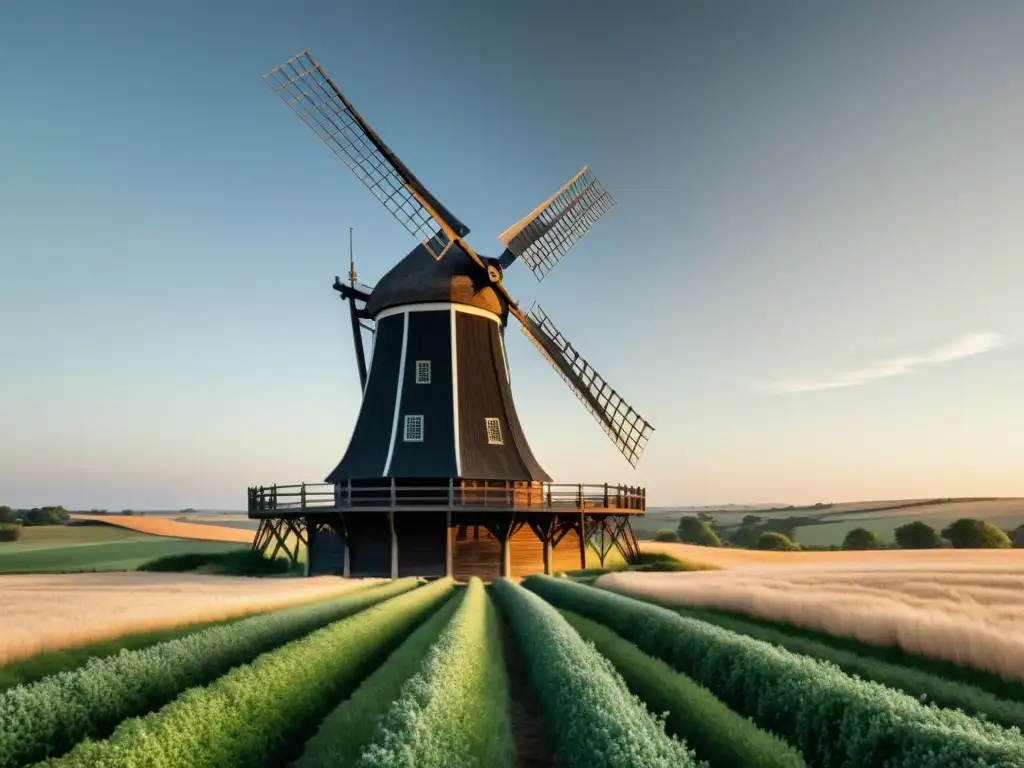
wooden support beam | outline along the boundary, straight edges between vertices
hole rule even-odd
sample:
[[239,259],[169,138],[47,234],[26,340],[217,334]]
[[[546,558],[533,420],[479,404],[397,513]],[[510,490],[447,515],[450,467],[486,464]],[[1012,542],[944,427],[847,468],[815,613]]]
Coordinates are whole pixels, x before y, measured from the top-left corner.
[[[398,545],[394,517],[394,510],[388,512],[388,518],[391,535],[391,579],[398,579]],[[394,496],[394,482],[392,479],[392,493]]]
[[[452,535],[452,510],[450,505],[446,513],[446,527],[445,550],[445,576],[449,578],[453,578],[453,558]],[[451,486],[448,493],[451,494]]]

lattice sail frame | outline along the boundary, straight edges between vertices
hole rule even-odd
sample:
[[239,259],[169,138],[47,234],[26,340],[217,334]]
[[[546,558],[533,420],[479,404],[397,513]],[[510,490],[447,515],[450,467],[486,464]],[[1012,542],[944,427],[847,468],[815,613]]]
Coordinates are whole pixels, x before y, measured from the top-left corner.
[[527,325],[522,326],[523,332],[555,369],[616,445],[625,458],[635,468],[654,428],[614,390],[578,352],[558,330],[539,306],[535,303],[527,315]]
[[264,81],[349,168],[400,223],[424,244],[436,259],[442,258],[456,236],[465,236],[470,230],[445,211],[372,130],[307,51],[285,62],[263,77]]
[[588,167],[584,166],[580,172],[530,214],[500,235],[500,239],[511,253],[520,258],[531,268],[539,283],[597,221],[615,205],[615,201]]

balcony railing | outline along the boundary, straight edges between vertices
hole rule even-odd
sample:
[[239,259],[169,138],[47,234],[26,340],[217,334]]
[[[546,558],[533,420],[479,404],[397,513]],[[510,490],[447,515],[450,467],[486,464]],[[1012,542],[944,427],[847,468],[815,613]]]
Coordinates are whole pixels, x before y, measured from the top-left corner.
[[412,485],[383,478],[379,485],[310,483],[249,487],[248,492],[248,512],[253,517],[266,516],[275,512],[288,514],[383,509],[399,510],[516,511],[582,512],[607,510],[623,513],[642,514],[646,507],[645,489],[633,486],[594,484],[512,483],[500,484],[494,481],[473,481],[450,479],[446,485]]

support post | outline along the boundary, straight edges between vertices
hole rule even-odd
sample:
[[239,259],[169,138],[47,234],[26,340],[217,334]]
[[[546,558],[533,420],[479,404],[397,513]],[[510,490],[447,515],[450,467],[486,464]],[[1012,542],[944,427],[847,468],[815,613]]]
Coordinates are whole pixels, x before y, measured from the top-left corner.
[[579,541],[581,569],[587,567],[586,557],[587,545],[585,520],[584,513],[581,511],[579,515],[579,528],[580,526],[579,536],[580,542]]
[[[394,517],[394,510],[392,509],[389,513],[388,517],[390,526],[391,536],[391,579],[397,579],[399,571],[398,564],[398,545]],[[394,484],[392,480],[392,493],[394,493]]]
[[[446,529],[445,548],[445,576],[449,578],[453,577],[453,561],[452,538],[452,510],[450,505],[446,513]],[[449,494],[451,494],[451,484],[449,487]]]

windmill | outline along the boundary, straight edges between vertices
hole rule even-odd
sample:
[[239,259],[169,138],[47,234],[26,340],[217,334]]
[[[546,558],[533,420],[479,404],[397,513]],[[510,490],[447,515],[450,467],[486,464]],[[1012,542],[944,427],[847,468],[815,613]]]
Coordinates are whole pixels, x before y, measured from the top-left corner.
[[[471,230],[438,201],[376,134],[307,51],[268,72],[263,79],[419,242],[371,288],[357,283],[351,262],[347,283],[335,277],[334,289],[348,302],[363,400],[347,451],[323,484],[249,488],[250,516],[262,519],[256,548],[289,550],[287,533],[308,544],[310,573],[339,571],[349,575],[494,575],[552,568],[558,561],[581,568],[588,543],[596,547],[602,560],[614,546],[629,558],[638,550],[628,518],[645,510],[644,489],[624,486],[556,486],[533,455],[514,407],[504,335],[511,318],[562,378],[632,466],[636,466],[653,429],[576,350],[538,305],[524,313],[503,283],[504,271],[522,261],[540,282],[615,202],[587,166],[534,210],[498,236],[504,250],[495,259],[478,253],[465,239]],[[368,360],[361,335],[364,327],[373,331],[373,351]]]

